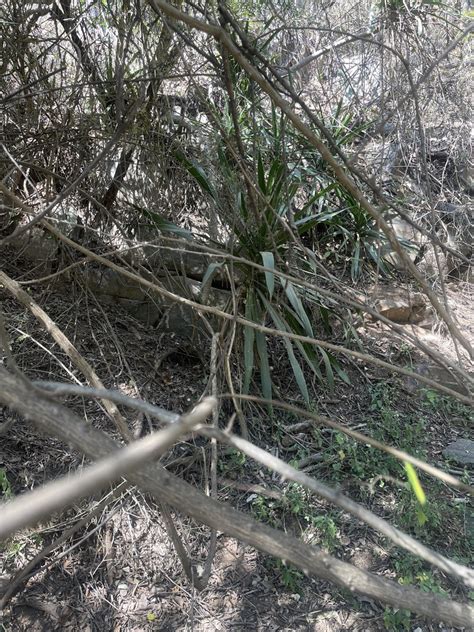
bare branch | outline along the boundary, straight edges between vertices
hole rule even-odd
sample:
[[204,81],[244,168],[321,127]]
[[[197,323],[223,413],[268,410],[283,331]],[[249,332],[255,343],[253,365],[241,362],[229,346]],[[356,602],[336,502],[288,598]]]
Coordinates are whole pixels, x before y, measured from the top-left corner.
[[360,520],[369,525],[387,537],[396,544],[465,583],[469,588],[474,588],[474,571],[453,561],[425,546],[420,542],[398,529],[338,491],[334,490],[323,483],[294,468],[266,451],[239,437],[222,432],[209,429],[209,434],[215,434],[220,440],[233,446],[265,466],[281,475],[283,479],[291,480],[298,483],[311,490],[312,492],[347,511]]
[[[215,398],[209,397],[202,401],[189,413],[183,416],[175,423],[158,432],[133,443],[94,464],[83,471],[48,484],[40,489],[25,494],[1,506],[2,520],[0,527],[0,539],[5,539],[19,529],[35,524],[40,519],[50,515],[58,510],[69,506],[75,501],[96,492],[128,473],[132,472],[147,462],[162,455],[177,441],[184,435],[207,418],[217,403]],[[84,433],[88,429],[81,423]],[[59,409],[56,414],[62,415]]]
[[[474,625],[474,607],[401,585],[357,568],[283,533],[257,522],[251,517],[204,495],[200,491],[172,475],[156,463],[142,466],[139,472],[130,473],[127,477],[130,481],[152,494],[161,502],[165,502],[199,521],[239,539],[262,551],[291,563],[305,572],[339,584],[354,593],[363,594],[394,606],[408,609],[421,615],[453,625],[468,627]],[[47,399],[35,396],[17,379],[0,367],[0,401],[35,422],[39,429],[71,444],[92,459],[99,459],[117,451],[117,444],[103,433],[92,428],[84,432],[84,425],[76,416],[62,406],[52,404]]]
[[446,323],[453,338],[457,339],[469,354],[470,358],[474,360],[474,350],[469,342],[462,333],[447,310],[401,246],[394,232],[381,212],[371,204],[352,178],[337,161],[327,146],[298,115],[291,106],[247,58],[244,54],[235,44],[225,30],[216,24],[207,23],[177,9],[164,0],[149,0],[149,3],[158,13],[162,12],[166,15],[212,36],[224,46],[236,61],[270,98],[274,104],[282,110],[293,124],[320,153],[323,159],[333,171],[336,178],[340,183],[358,202],[365,211],[376,221],[400,259],[429,299],[435,310]]
[[[277,400],[267,400],[256,396],[232,394],[221,394],[220,398],[230,398],[239,400],[256,402],[262,405],[269,405],[287,410],[297,415],[305,417],[320,425],[332,428],[360,442],[390,454],[399,460],[408,462],[430,475],[458,489],[474,496],[474,488],[451,475],[401,450],[394,448],[350,428],[334,420]],[[99,399],[109,400],[147,414],[166,424],[173,423],[179,419],[179,415],[170,412],[144,401],[126,396],[119,392],[106,389],[97,389],[71,384],[41,381],[32,383],[40,388],[42,392],[50,392],[54,395],[76,395]]]
[[[0,269],[0,285],[2,285],[31,312],[49,333],[74,364],[82,373],[89,383],[98,388],[104,388],[103,384],[93,368],[85,358],[80,354],[78,350],[40,306],[22,289],[18,283],[9,277]],[[115,422],[123,438],[127,440],[131,440],[132,436],[125,420],[115,405],[105,400],[104,405],[107,411]]]

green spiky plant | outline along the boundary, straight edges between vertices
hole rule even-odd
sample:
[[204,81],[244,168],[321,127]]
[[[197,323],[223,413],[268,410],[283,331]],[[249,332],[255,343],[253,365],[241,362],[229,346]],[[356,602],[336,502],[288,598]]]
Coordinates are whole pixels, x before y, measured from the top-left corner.
[[[329,323],[328,314],[334,307],[322,301],[316,290],[312,291],[285,280],[277,272],[285,270],[288,264],[307,275],[311,275],[312,263],[304,242],[314,247],[316,239],[326,250],[328,263],[340,256],[352,260],[351,273],[355,279],[365,266],[376,264],[383,270],[380,235],[372,220],[351,195],[343,189],[328,171],[318,152],[296,131],[288,125],[284,114],[279,114],[237,66],[230,61],[228,75],[233,85],[227,108],[213,111],[219,132],[214,139],[217,158],[206,167],[182,153],[177,153],[176,158],[192,177],[214,206],[230,242],[218,244],[220,248],[249,262],[265,267],[265,271],[233,261],[240,283],[237,308],[239,313],[256,326],[243,325],[242,338],[243,391],[248,392],[257,370],[260,376],[261,391],[266,398],[271,399],[273,388],[267,336],[257,327],[266,326],[285,332],[315,338],[314,321]],[[336,376],[348,381],[336,358],[318,345],[282,337],[288,359],[297,385],[306,403],[311,402],[304,366],[319,380],[333,388]],[[329,123],[334,142],[341,147],[350,142],[359,131],[351,128],[351,116],[339,103]],[[209,277],[220,263],[210,266],[205,278]],[[230,204],[220,204],[221,199],[230,200]]]
[[[240,313],[257,326],[264,325],[286,332],[314,337],[312,310],[326,310],[317,294],[281,278],[278,273],[290,252],[291,237],[287,227],[287,219],[297,196],[304,190],[300,174],[295,170],[289,175],[281,157],[273,157],[267,166],[260,151],[257,156],[256,190],[257,208],[251,208],[247,195],[242,191],[237,191],[234,210],[238,220],[233,223],[234,239],[233,254],[248,261],[262,265],[266,268],[265,273],[244,264],[234,264],[238,269],[242,287]],[[296,382],[305,402],[310,403],[310,395],[303,368],[305,364],[320,381],[325,380],[332,388],[336,374],[347,381],[347,377],[333,356],[321,347],[284,337],[283,341]],[[244,368],[243,391],[248,392],[256,369],[260,374],[261,391],[266,398],[271,399],[273,390],[267,336],[252,326],[243,326],[243,364]],[[313,193],[300,208],[293,213],[293,229],[300,237],[309,231],[319,219],[308,213],[308,209],[329,193],[336,186],[332,182]],[[197,174],[196,181],[207,194],[211,195],[215,189],[199,166],[188,160],[182,162],[191,175]],[[302,248],[294,247],[292,254],[300,260],[299,264],[306,264]],[[221,163],[224,170],[230,166],[225,163],[225,153],[220,151]]]

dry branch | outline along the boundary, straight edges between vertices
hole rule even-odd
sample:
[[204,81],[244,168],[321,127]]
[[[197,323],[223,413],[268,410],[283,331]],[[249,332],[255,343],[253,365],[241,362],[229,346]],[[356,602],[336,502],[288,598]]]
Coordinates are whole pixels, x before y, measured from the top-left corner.
[[[470,485],[463,482],[454,476],[411,455],[404,451],[385,444],[364,434],[350,428],[328,417],[316,414],[279,400],[268,400],[252,395],[223,394],[219,397],[255,402],[260,405],[284,409],[296,415],[307,417],[311,422],[305,422],[306,425],[314,423],[332,428],[362,443],[390,454],[399,460],[408,462],[437,479],[462,491],[474,496],[474,488]],[[73,395],[83,396],[95,399],[109,399],[115,403],[140,411],[166,424],[173,423],[179,419],[179,415],[170,412],[142,400],[132,398],[114,390],[98,389],[63,383],[38,381],[31,384],[44,392],[62,396]]]
[[39,489],[27,493],[3,505],[0,529],[0,539],[5,539],[18,530],[37,523],[40,519],[49,516],[56,511],[69,506],[78,499],[99,491],[122,476],[135,470],[145,463],[162,455],[187,432],[207,418],[218,402],[210,396],[197,405],[189,414],[181,416],[179,420],[158,432],[134,442],[78,473],[50,483]]
[[[84,517],[67,529],[57,538],[47,545],[13,576],[0,599],[0,611],[5,607],[13,595],[19,590],[20,586],[26,582],[37,572],[42,568],[41,564],[45,558],[62,544],[72,537],[72,535],[88,523],[96,516],[103,511],[105,507],[126,491],[128,485],[126,482],[122,482],[90,511]],[[56,557],[47,564],[48,568],[57,562],[64,553]]]
[[474,570],[461,565],[430,549],[414,538],[393,526],[386,521],[340,492],[310,476],[296,469],[275,456],[244,439],[234,435],[230,436],[221,431],[210,430],[223,442],[233,446],[251,458],[280,475],[284,480],[291,480],[305,487],[317,495],[340,507],[384,535],[396,544],[461,581],[470,588],[474,588]]
[[[169,473],[157,464],[143,466],[139,471],[127,475],[127,479],[153,495],[161,502],[165,502],[178,510],[211,527],[224,532],[264,552],[284,560],[310,574],[338,584],[354,593],[363,594],[391,605],[407,609],[427,617],[453,625],[469,627],[474,625],[474,607],[456,602],[401,585],[357,568],[283,533],[257,522],[251,517],[208,497],[195,488]],[[63,440],[80,450],[91,459],[100,459],[117,450],[117,443],[103,433],[85,425],[78,417],[62,406],[44,398],[36,396],[19,380],[0,367],[0,401],[14,410],[35,422],[40,430]]]
[[[9,277],[0,269],[0,286],[4,286],[18,301],[28,309],[49,333],[75,366],[84,376],[91,385],[97,388],[104,388],[103,384],[93,368],[89,363],[79,352],[73,344],[46,313],[20,286],[17,282]],[[132,436],[125,420],[119,411],[115,404],[105,399],[104,406],[114,421],[122,436],[126,440],[131,440]]]
[[[358,519],[381,533],[397,545],[463,582],[470,588],[474,588],[474,571],[451,560],[427,547],[417,540],[397,528],[338,491],[319,481],[297,470],[281,460],[244,439],[218,429],[217,423],[195,430],[201,434],[213,438],[213,447],[215,439],[233,446],[255,460],[277,472],[284,478],[294,481],[306,487],[319,496],[348,512]],[[133,399],[113,391],[98,391],[73,385],[49,383],[35,383],[34,385],[57,395],[82,394],[99,398],[110,398],[116,402],[142,411],[167,423],[173,424],[179,417],[171,413],[163,414],[161,410],[148,403]],[[323,417],[315,416],[322,424],[334,427],[335,423],[338,429],[352,437],[354,431]],[[402,452],[380,444],[402,461],[412,457]],[[354,433],[359,441],[365,444],[369,444],[374,440],[359,433]],[[425,469],[430,468],[439,473],[438,478],[446,479],[443,472],[425,464]],[[474,489],[466,484],[466,491],[474,493]],[[282,402],[272,402],[272,405],[282,407]],[[0,525],[0,538],[3,532]],[[416,464],[423,463],[416,459]],[[215,416],[218,409],[214,409]]]
[[[396,373],[410,377],[430,387],[469,405],[473,404],[473,398],[462,394],[431,379],[403,367],[396,366],[367,354],[322,340],[264,326],[242,317],[224,311],[213,306],[202,304],[178,295],[155,283],[131,271],[75,242],[67,237],[49,222],[43,220],[42,225],[53,235],[62,242],[86,256],[90,260],[95,261],[113,270],[140,285],[156,292],[165,298],[187,307],[195,309],[198,313],[211,314],[224,320],[235,322],[266,334],[277,337],[282,337],[318,346],[333,352],[342,354],[355,359],[364,361]],[[21,208],[27,213],[31,213],[32,209],[21,200],[0,182],[0,190],[11,202],[15,206]],[[366,309],[362,304],[360,309]]]

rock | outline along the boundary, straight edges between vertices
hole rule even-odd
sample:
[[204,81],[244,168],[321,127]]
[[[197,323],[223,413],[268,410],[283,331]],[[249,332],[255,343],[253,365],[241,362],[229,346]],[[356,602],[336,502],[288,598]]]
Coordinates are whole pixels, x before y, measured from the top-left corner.
[[[209,334],[202,320],[194,309],[187,305],[178,303],[156,291],[147,288],[125,277],[118,272],[109,268],[105,269],[86,268],[80,271],[83,283],[101,302],[111,305],[118,305],[124,309],[131,315],[148,326],[158,327],[162,331],[170,332],[200,344]],[[204,297],[203,286],[201,282],[179,276],[169,276],[159,277],[158,281],[163,288],[179,296],[192,300],[197,303],[212,305],[220,309],[225,307],[230,298],[230,292],[212,287],[208,287]],[[206,318],[217,327],[218,321],[209,313]],[[68,282],[67,276],[63,275],[62,282]]]
[[467,439],[463,439],[461,438],[448,445],[443,451],[443,456],[463,465],[474,465],[474,441]]
[[[463,260],[437,246],[437,257],[435,256],[434,247],[428,238],[422,234],[408,222],[399,217],[394,217],[389,223],[401,245],[410,259],[415,263],[422,274],[429,280],[436,280],[440,275],[445,278],[454,273],[464,272],[470,266],[466,264],[466,259],[472,260],[474,252],[474,213],[472,207],[453,204],[445,201],[439,201],[436,206],[436,216],[435,223],[436,235],[441,242],[464,256]],[[406,267],[397,253],[392,251],[386,258],[397,270],[403,271]]]
[[[394,217],[389,223],[397,238],[403,248],[412,261],[415,260],[424,242],[423,235],[405,220],[399,217]],[[406,266],[401,259],[398,253],[392,251],[385,259],[394,266],[398,270],[405,270]]]
[[[464,385],[459,383],[448,370],[441,366],[427,362],[416,365],[413,369],[416,374],[421,375],[439,383],[463,395],[469,395],[468,389]],[[420,389],[425,389],[429,388],[427,385],[409,376],[406,381],[406,385],[410,391],[414,392]]]
[[26,233],[23,233],[14,239],[10,244],[16,255],[19,255],[27,261],[32,261],[37,268],[37,273],[51,273],[51,263],[57,258],[58,244],[57,240],[45,231],[38,227],[34,227]]
[[[445,224],[444,229],[445,236],[439,235],[446,243],[465,257],[472,262],[474,253],[474,213],[468,209],[464,209],[455,214],[451,222]],[[450,274],[462,272],[471,267],[460,259],[447,252],[447,267]]]
[[464,186],[464,191],[472,196],[474,193],[474,163],[468,161],[461,170],[460,177],[462,182]]
[[[426,239],[419,231],[406,221],[400,217],[394,217],[389,223],[394,233],[406,255],[415,263],[417,263],[420,271],[426,275],[431,276],[431,268],[424,263],[428,260],[428,251],[431,245],[426,243]],[[385,258],[396,269],[402,271],[406,271],[406,266],[398,253],[392,250]],[[425,274],[424,267],[428,268]]]
[[383,316],[393,322],[401,324],[416,324],[422,321],[426,315],[426,302],[424,296],[419,293],[411,293],[400,289],[393,290],[386,287],[382,296],[376,299],[374,303],[375,309]]

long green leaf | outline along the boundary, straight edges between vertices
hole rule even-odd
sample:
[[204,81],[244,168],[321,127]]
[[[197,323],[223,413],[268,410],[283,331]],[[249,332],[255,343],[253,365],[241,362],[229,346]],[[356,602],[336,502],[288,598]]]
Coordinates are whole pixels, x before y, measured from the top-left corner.
[[[310,402],[308,389],[302,368],[295,355],[291,341],[285,337],[283,339],[294,375],[300,391],[307,404]],[[270,315],[277,329],[284,331],[291,331],[291,329],[281,316],[279,316],[274,308],[264,299]]]
[[192,240],[193,236],[192,233],[188,230],[177,225],[164,218],[159,214],[155,212],[132,203],[128,204],[141,213],[154,224],[154,225],[159,231],[175,234],[186,239]]
[[[252,327],[244,326],[244,374],[243,393],[246,394],[249,392],[250,384],[254,370],[254,353],[255,331]],[[245,308],[245,316],[247,320],[253,321],[254,315],[253,303],[255,299],[253,291],[247,291],[247,298]]]
[[[309,367],[317,377],[319,381],[323,382],[323,377],[319,367],[319,358],[315,351],[314,346],[308,343],[304,343],[298,340],[294,340],[294,342]],[[288,308],[286,308],[287,321],[289,325],[289,329],[295,333],[303,333],[301,326],[295,314]]]
[[237,207],[242,216],[242,217],[246,222],[248,218],[248,211],[244,194],[242,192],[238,192],[237,197]]
[[294,287],[290,282],[285,281],[282,283],[285,292],[298,317],[308,336],[314,337],[312,327],[307,314],[299,297]]
[[255,335],[257,351],[259,356],[262,393],[266,399],[272,399],[272,383],[265,335],[261,332],[255,330]]
[[304,216],[307,210],[313,206],[315,202],[319,199],[319,200],[327,194],[336,188],[338,184],[337,182],[333,182],[328,185],[322,189],[318,191],[312,196],[309,199],[298,214],[299,215]]
[[267,192],[265,177],[265,171],[261,154],[259,151],[257,159],[257,168],[258,184],[261,191],[265,196]]
[[412,464],[404,461],[404,465],[408,480],[411,486],[420,505],[426,505],[426,495],[417,475],[416,471]]
[[360,242],[358,238],[355,244],[354,253],[352,258],[351,269],[351,278],[354,282],[358,278],[360,271]]
[[326,351],[321,347],[317,347],[323,359],[325,365],[325,369],[327,381],[331,392],[335,391],[334,390],[334,375],[332,367],[331,362]]
[[294,353],[293,347],[289,339],[284,338],[284,342],[286,347],[288,356],[300,391],[304,398],[306,403],[309,404],[310,402],[309,394],[304,374],[298,361]]
[[[263,251],[262,250],[261,255],[264,267],[274,270],[275,266],[274,257],[273,252]],[[271,272],[265,271],[265,278],[270,300],[272,297],[274,292],[275,278],[274,274]]]
[[323,379],[322,374],[319,367],[318,359],[313,347],[307,343],[302,343],[301,341],[295,340],[295,342],[300,352],[306,361],[308,366],[322,383]]
[[180,152],[175,152],[175,157],[186,169],[202,189],[210,195],[214,199],[218,198],[213,186],[202,167],[197,163],[187,158]]
[[284,171],[284,167],[283,163],[279,160],[275,159],[272,164],[269,171],[267,182],[267,187],[270,192],[273,188],[275,183],[281,180]]
[[347,373],[342,368],[337,360],[331,353],[327,352],[331,365],[338,375],[346,384],[350,385],[351,383],[350,379]]
[[202,280],[202,286],[206,286],[206,285],[210,280],[212,283],[212,280],[218,270],[223,267],[223,262],[218,263],[214,262],[211,262],[208,266]]

